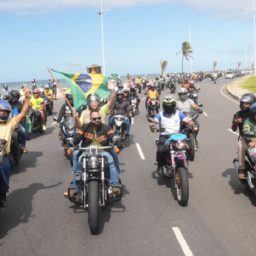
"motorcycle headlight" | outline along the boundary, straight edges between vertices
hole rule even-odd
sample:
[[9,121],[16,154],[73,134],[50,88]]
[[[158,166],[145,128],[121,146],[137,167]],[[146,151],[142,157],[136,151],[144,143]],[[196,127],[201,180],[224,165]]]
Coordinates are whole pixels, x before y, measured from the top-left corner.
[[91,156],[88,161],[88,169],[93,170],[98,169],[98,168],[100,164],[99,160],[97,156]]
[[186,150],[187,148],[187,144],[184,142],[176,142],[174,145],[174,147],[178,150]]

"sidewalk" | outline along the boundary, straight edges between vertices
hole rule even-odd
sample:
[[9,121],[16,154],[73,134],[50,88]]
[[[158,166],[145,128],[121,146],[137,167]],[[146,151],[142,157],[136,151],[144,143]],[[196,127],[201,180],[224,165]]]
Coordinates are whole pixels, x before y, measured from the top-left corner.
[[251,93],[252,92],[247,89],[244,89],[240,87],[243,82],[248,79],[251,75],[247,75],[247,76],[242,77],[238,79],[237,80],[230,83],[227,87],[227,92],[234,98],[238,100],[240,99],[243,94],[247,93]]

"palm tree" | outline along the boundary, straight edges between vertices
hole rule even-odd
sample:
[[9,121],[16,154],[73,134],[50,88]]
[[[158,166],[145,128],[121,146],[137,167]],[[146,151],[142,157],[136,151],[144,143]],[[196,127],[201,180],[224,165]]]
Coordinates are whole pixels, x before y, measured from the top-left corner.
[[161,71],[162,76],[164,74],[168,64],[168,61],[164,60],[163,62],[161,59],[160,63]]
[[213,62],[213,72],[215,72],[216,67],[218,63],[216,60]]
[[185,56],[186,60],[190,60],[188,59],[192,58],[193,50],[189,42],[186,41],[182,43],[182,50],[181,48],[182,52],[182,75],[183,73],[183,68],[184,58]]

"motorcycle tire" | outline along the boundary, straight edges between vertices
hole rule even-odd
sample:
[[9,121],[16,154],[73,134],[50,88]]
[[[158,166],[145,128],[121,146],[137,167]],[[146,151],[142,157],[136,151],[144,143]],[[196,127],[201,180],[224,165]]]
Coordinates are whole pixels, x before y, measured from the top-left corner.
[[193,133],[189,133],[188,137],[189,139],[189,159],[190,161],[194,161],[195,155],[195,135]]
[[189,187],[188,172],[186,168],[184,167],[178,167],[175,174],[176,193],[176,197],[179,204],[179,205],[183,206],[187,206],[189,198]]
[[99,185],[98,181],[94,180],[91,180],[88,184],[88,221],[91,234],[98,234],[100,229],[100,215],[99,196]]

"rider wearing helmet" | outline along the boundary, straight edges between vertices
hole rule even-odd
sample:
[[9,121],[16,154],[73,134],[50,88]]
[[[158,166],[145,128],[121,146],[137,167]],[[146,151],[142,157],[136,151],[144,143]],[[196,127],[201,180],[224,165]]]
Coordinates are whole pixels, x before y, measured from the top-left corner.
[[[243,135],[244,139],[247,144],[248,148],[248,152],[250,156],[250,157],[254,164],[256,163],[256,103],[254,103],[250,106],[249,113],[249,117],[245,119],[243,127]],[[243,174],[244,174],[245,177],[245,171]]]
[[157,100],[157,104],[159,105],[160,99],[158,92],[156,88],[156,86],[155,82],[152,82],[147,85],[149,86],[147,92],[145,92],[146,97],[145,104],[146,109],[147,109],[152,99]]
[[239,130],[239,136],[240,134],[238,141],[238,165],[239,163],[238,170],[238,176],[241,180],[245,178],[245,153],[247,148],[247,144],[244,139],[243,134],[243,126],[245,121],[249,116],[250,111],[250,107],[256,100],[256,96],[252,93],[244,93],[240,99],[240,111],[234,114],[231,129],[235,132],[238,128]]
[[41,96],[41,92],[39,88],[37,88],[33,90],[33,95],[31,99],[30,100],[30,105],[32,109],[33,110],[34,110],[36,115],[39,121],[39,117],[40,118],[43,126],[43,130],[46,130],[46,122],[45,107],[44,100]]
[[114,123],[114,116],[117,115],[123,115],[124,117],[126,138],[128,139],[129,138],[130,122],[129,118],[130,116],[130,106],[129,102],[125,100],[123,91],[121,90],[120,90],[116,92],[116,100],[113,105],[113,109],[112,109],[110,118],[109,119],[109,124],[113,129]]
[[114,88],[109,88],[111,92],[111,93],[108,99],[107,103],[101,106],[99,96],[96,94],[89,94],[87,97],[87,109],[83,110],[80,117],[80,124],[81,126],[86,123],[89,123],[90,121],[90,112],[94,110],[98,110],[100,113],[102,118],[102,122],[105,123],[106,123],[106,117],[110,110],[115,100],[115,93]]
[[177,103],[175,99],[171,96],[167,96],[162,100],[162,105],[163,111],[160,112],[155,116],[154,121],[156,122],[151,122],[150,125],[151,130],[155,130],[155,124],[159,124],[160,130],[160,135],[158,144],[157,149],[157,158],[158,168],[161,168],[160,169],[164,166],[165,162],[165,154],[168,148],[165,144],[165,141],[169,138],[170,134],[176,133],[180,132],[181,122],[184,122],[191,126],[195,125],[194,124],[184,113],[177,110],[176,107]]
[[185,88],[180,88],[178,92],[179,101],[178,99],[177,104],[177,109],[180,111],[187,113],[194,111],[201,111],[199,106],[191,99],[188,98],[188,94],[189,94],[187,89]]
[[30,96],[28,91],[25,92],[25,97],[24,104],[21,111],[17,116],[13,117],[12,118],[11,113],[12,109],[10,104],[5,100],[0,100],[0,139],[6,141],[6,145],[3,145],[6,152],[3,154],[2,165],[2,171],[0,174],[1,178],[0,179],[1,186],[0,184],[0,207],[7,207],[6,194],[8,192],[9,186],[9,174],[12,166],[10,157],[11,147],[11,141],[12,135],[15,129],[25,116],[28,110],[29,106],[29,100]]
[[[74,106],[73,101],[73,95],[71,94],[66,94],[65,97],[66,97],[66,101],[62,106],[59,113],[58,117],[56,121],[57,123],[61,123],[65,117],[72,116],[72,111],[70,107],[70,106],[72,107]],[[68,100],[68,104],[67,102]]]
[[49,85],[47,83],[44,87],[44,94],[52,103],[53,99],[53,91],[51,90]]

